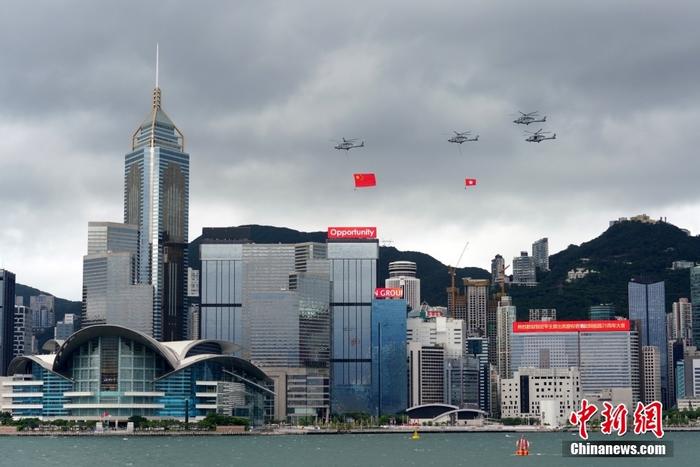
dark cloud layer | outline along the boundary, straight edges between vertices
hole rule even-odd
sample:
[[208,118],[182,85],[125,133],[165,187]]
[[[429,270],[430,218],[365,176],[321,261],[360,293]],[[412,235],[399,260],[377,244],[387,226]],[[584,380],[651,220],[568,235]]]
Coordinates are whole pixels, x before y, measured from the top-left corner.
[[[425,250],[447,263],[455,260],[466,238],[471,241],[465,262],[484,267],[496,252],[510,257],[541,236],[549,236],[552,251],[588,239],[606,227],[608,218],[645,212],[700,231],[694,133],[699,124],[700,32],[696,25],[700,7],[696,2],[607,1],[579,2],[541,1],[347,2],[300,1],[292,2],[5,2],[0,20],[0,201],[0,261],[22,281],[73,298],[79,298],[87,220],[120,220],[124,156],[132,131],[148,110],[153,83],[155,42],[161,45],[161,83],[166,111],[185,132],[192,163],[190,232],[193,239],[204,225],[262,223],[317,230],[331,224],[375,224],[398,248]],[[537,145],[523,142],[522,128],[513,126],[511,114],[519,110],[540,110],[550,116],[545,128],[557,131],[558,140]],[[380,187],[367,191],[351,190],[353,171],[377,171]],[[329,140],[344,136],[365,137],[367,148],[339,155]],[[451,130],[471,129],[481,134],[481,141],[458,148],[444,141]],[[461,186],[466,176],[479,178],[479,188],[466,192]]]

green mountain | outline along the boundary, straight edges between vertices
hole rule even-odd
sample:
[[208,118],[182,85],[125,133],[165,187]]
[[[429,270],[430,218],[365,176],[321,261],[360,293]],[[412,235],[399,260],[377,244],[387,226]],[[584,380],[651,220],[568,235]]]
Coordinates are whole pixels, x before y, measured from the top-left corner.
[[[550,257],[550,271],[538,276],[539,285],[535,287],[510,287],[508,291],[518,309],[519,319],[527,317],[528,308],[557,308],[557,319],[587,319],[589,306],[602,303],[615,303],[617,315],[628,316],[627,285],[630,279],[639,277],[651,280],[665,280],[667,312],[671,311],[671,304],[680,297],[690,297],[689,270],[670,270],[673,261],[682,260],[700,262],[700,238],[691,236],[676,226],[666,223],[648,224],[628,221],[613,225],[598,237],[579,246],[573,245]],[[567,271],[578,267],[597,271],[570,283],[566,283]]]
[[[81,314],[81,301],[72,301],[56,297],[55,296],[54,304],[56,321],[62,320],[65,314],[74,314],[79,318]],[[24,301],[24,305],[29,306],[30,300],[30,296],[35,296],[40,294],[49,295],[54,295],[26,285],[18,283],[16,285],[16,296],[22,296]]]
[[[56,297],[55,296],[54,305],[55,317],[56,321],[63,320],[64,314],[74,314],[79,318],[81,314],[82,305],[80,301],[72,301]],[[18,283],[17,282],[15,295],[23,297],[24,305],[29,306],[30,300],[30,296],[35,296],[41,294],[54,295],[29,286]],[[53,327],[45,330],[43,333],[37,335],[38,344],[40,348],[45,341],[54,337]]]
[[[556,308],[559,319],[587,319],[589,306],[602,303],[614,303],[619,315],[627,316],[627,283],[634,277],[666,281],[667,312],[671,310],[671,303],[682,297],[690,297],[689,270],[670,270],[671,262],[681,260],[700,262],[700,238],[691,236],[684,231],[668,223],[646,224],[638,222],[624,222],[612,226],[597,238],[578,246],[573,245],[550,257],[550,271],[538,275],[539,284],[535,287],[509,287],[508,291],[518,309],[519,319],[526,318],[529,308]],[[378,267],[378,284],[383,284],[388,274],[388,262],[402,260],[416,262],[421,281],[422,299],[432,305],[445,305],[447,288],[450,279],[447,266],[425,253],[399,250],[393,247],[381,246]],[[190,265],[199,269],[199,245],[204,239],[245,241],[259,243],[294,243],[310,241],[325,242],[327,232],[303,232],[286,228],[256,225],[247,225],[238,227],[208,228],[189,247]],[[56,318],[61,320],[66,313],[80,314],[81,302],[66,300],[56,297]],[[480,267],[458,268],[457,277],[490,278],[489,272]],[[581,279],[567,283],[567,272],[578,267],[596,271]],[[45,292],[17,283],[17,295],[23,296],[27,305],[30,296]]]
[[[279,243],[326,242],[327,232],[302,232],[291,229],[278,227],[257,225],[245,225],[236,227],[210,228],[205,228],[202,235],[190,243],[189,252],[190,264],[195,268],[200,268],[199,255],[199,246],[203,240],[228,240],[245,241],[257,243]],[[417,266],[418,276],[421,280],[421,299],[432,305],[446,305],[446,287],[449,286],[450,278],[448,274],[448,267],[428,254],[410,251],[401,251],[393,247],[380,246],[378,266],[378,285],[383,284],[388,275],[388,262],[402,260],[415,262]],[[471,267],[457,269],[457,277],[490,278],[490,273],[484,269]]]

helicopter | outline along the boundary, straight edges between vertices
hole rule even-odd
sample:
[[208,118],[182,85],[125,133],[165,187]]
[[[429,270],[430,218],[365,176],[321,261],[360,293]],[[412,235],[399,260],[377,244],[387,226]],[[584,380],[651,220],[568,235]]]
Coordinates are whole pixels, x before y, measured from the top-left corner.
[[512,122],[518,124],[523,124],[528,125],[532,123],[539,122],[545,122],[547,117],[545,116],[538,120],[538,111],[528,113],[524,113],[520,111],[519,112],[521,115]]
[[455,136],[450,137],[447,142],[461,144],[465,142],[478,141],[479,134],[472,138],[469,137],[471,132],[470,131],[458,132],[453,130]]
[[359,145],[355,144],[358,138],[349,138],[351,139],[342,138],[342,141],[337,144],[334,148],[338,150],[344,150],[348,151],[351,149],[364,147],[364,140]]
[[543,136],[552,132],[548,132],[550,131],[545,132],[541,129],[535,132],[525,132],[531,135],[527,137],[525,141],[530,142],[534,142],[539,143],[545,140],[552,140],[556,139],[556,133],[552,134],[552,136]]

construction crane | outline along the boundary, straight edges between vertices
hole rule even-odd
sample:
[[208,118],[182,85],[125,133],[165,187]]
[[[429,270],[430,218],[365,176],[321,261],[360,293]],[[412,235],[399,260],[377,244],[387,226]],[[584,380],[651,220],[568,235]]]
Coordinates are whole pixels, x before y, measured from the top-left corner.
[[501,297],[505,295],[505,271],[511,266],[509,265],[504,265],[499,272],[498,281],[498,283],[500,287],[500,293]]
[[[454,310],[456,307],[456,291],[455,284],[456,270],[460,263],[467,248],[469,244],[469,241],[467,241],[457,261],[454,266],[448,266],[448,272],[451,277],[451,288],[450,288],[452,308]],[[452,314],[448,306],[448,315]],[[452,315],[448,317],[453,317]]]

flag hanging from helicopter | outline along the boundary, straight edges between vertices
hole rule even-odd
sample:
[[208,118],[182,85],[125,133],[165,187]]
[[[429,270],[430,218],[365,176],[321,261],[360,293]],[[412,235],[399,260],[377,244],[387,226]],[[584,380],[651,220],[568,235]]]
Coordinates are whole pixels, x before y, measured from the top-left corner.
[[376,177],[374,173],[355,173],[354,178],[355,188],[359,188],[374,187],[376,186]]
[[476,186],[477,184],[477,179],[473,178],[465,178],[465,188],[467,187]]

